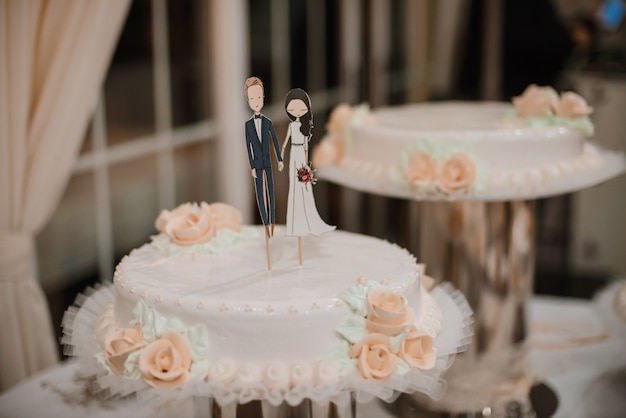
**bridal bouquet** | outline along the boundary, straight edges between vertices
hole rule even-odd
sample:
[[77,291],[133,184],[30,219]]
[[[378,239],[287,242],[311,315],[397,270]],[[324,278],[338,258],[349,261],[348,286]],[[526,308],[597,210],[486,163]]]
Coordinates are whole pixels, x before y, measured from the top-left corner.
[[296,175],[298,179],[299,182],[305,183],[306,186],[309,183],[314,184],[312,185],[316,184],[317,180],[318,179],[314,177],[314,171],[316,170],[311,169],[310,164],[308,165],[304,165],[300,168],[297,170]]

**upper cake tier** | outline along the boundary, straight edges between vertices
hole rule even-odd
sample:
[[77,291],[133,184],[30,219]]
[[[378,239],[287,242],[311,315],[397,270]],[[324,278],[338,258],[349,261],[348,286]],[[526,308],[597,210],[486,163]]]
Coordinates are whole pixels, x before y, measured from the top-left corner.
[[441,103],[418,104],[382,109],[372,113],[372,117],[356,120],[352,127],[353,152],[349,155],[356,160],[368,161],[390,166],[398,164],[400,156],[427,146],[432,153],[467,153],[486,169],[504,171],[523,170],[550,165],[557,161],[569,161],[582,155],[585,138],[582,132],[561,127],[539,127],[513,126],[514,122],[505,120],[505,115],[511,114],[512,106],[504,103],[445,102]]
[[[383,108],[371,112],[365,107],[352,108],[341,104],[331,113],[326,136],[314,150],[313,164],[318,168],[318,177],[356,189],[382,195],[422,200],[512,200],[543,197],[577,190],[597,184],[623,172],[626,165],[623,153],[604,150],[588,139],[593,132],[593,126],[586,115],[565,117],[564,103],[556,114],[549,111],[529,116],[520,116],[520,104],[485,102],[435,102]],[[576,106],[568,111],[575,115],[577,111],[590,111],[586,104],[575,102]],[[571,96],[564,94],[563,102],[569,103]]]

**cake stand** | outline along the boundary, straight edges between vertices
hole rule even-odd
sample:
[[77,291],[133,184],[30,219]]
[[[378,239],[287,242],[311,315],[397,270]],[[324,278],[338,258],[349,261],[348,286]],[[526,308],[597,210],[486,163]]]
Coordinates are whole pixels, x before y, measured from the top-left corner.
[[525,302],[532,292],[535,262],[535,199],[582,190],[622,174],[626,167],[623,153],[610,151],[588,141],[583,159],[560,171],[558,176],[543,176],[530,173],[515,179],[514,187],[500,187],[494,183],[476,193],[451,195],[417,194],[389,179],[388,173],[346,157],[331,153],[330,164],[316,166],[318,178],[361,192],[418,202],[418,260],[426,264],[431,275],[449,281],[465,295],[474,313],[474,336],[467,352],[459,356],[446,376],[448,392],[444,399],[436,402],[418,394],[413,396],[428,412],[429,417],[454,415],[460,413],[477,413],[481,416],[502,416],[514,404],[524,416],[534,416],[528,395],[534,380],[527,367],[526,348]]

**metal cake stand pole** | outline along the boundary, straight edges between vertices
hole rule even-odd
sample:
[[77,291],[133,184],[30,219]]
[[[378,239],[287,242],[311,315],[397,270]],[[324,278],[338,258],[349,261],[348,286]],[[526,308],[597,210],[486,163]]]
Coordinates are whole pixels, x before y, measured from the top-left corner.
[[427,264],[428,276],[449,281],[464,294],[474,312],[474,335],[467,351],[458,356],[445,378],[448,384],[448,391],[442,400],[435,402],[421,395],[412,395],[418,406],[441,413],[427,416],[452,416],[456,413],[493,413],[505,411],[513,402],[517,408],[528,413],[516,416],[534,416],[528,400],[528,393],[533,382],[527,362],[526,346],[525,302],[532,292],[535,263],[535,209],[534,200],[504,202],[421,202],[417,204],[419,209],[419,260]]

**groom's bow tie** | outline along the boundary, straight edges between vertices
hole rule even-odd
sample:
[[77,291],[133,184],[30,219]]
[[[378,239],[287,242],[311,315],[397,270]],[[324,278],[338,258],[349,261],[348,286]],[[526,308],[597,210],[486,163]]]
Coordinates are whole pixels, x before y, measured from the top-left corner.
[[261,119],[262,115],[261,117],[261,114],[254,114],[254,118],[257,119]]

